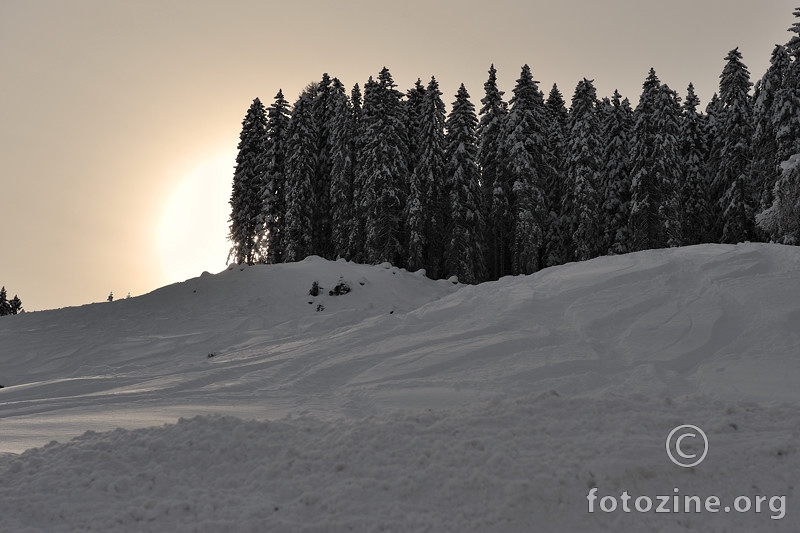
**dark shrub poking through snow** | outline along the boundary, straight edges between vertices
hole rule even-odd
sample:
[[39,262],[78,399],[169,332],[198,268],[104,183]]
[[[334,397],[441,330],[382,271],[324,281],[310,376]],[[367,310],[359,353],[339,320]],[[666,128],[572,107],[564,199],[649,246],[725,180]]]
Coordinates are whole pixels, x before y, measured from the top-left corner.
[[319,283],[315,280],[312,284],[310,291],[309,289],[309,294],[313,297],[315,297],[319,295],[320,291]]
[[343,295],[349,293],[351,289],[348,284],[344,281],[342,277],[340,277],[339,281],[332,291],[331,289],[328,294],[331,296],[336,296]]

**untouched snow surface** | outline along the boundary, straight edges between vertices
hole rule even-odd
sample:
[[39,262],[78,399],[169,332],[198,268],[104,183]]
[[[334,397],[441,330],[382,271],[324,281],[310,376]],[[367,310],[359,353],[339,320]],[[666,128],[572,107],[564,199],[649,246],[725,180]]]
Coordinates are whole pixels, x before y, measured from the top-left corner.
[[[0,320],[0,446],[0,531],[561,531],[796,531],[800,506],[794,487],[800,468],[800,248],[748,243],[740,246],[708,245],[600,258],[474,286],[456,285],[389,267],[310,259],[294,264],[231,269],[172,285],[137,298],[62,310],[24,314]],[[664,443],[671,429],[682,424],[696,424],[709,435],[708,457],[695,468],[679,468],[668,459]],[[659,495],[720,497],[719,513],[655,513]],[[639,495],[653,499],[655,509],[640,514],[633,505]],[[615,496],[618,510],[606,514],[598,505],[603,496]],[[346,295],[328,295],[341,277],[353,290]],[[593,513],[588,512],[587,493],[598,487]],[[307,295],[314,279],[323,287],[319,297]],[[630,512],[622,511],[622,491],[631,495]],[[756,496],[766,496],[756,513]]]

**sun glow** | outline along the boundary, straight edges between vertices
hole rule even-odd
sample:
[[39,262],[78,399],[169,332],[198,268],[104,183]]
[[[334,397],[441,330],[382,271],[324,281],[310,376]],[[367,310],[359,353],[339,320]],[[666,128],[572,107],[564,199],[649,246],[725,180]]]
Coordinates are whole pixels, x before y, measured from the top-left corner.
[[207,159],[188,172],[171,193],[163,207],[157,227],[157,243],[162,272],[166,282],[182,281],[200,275],[203,271],[216,272],[223,270],[230,245],[227,239],[228,233],[229,200],[235,153],[221,153],[215,157]]

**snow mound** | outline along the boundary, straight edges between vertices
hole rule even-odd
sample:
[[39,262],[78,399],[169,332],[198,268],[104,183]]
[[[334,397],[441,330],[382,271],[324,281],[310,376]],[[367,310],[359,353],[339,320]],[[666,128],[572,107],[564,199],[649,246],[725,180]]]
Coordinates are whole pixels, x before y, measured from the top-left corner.
[[[0,451],[16,451],[91,430],[143,427],[201,414],[226,414],[259,419],[308,414],[325,418],[379,414],[389,409],[443,408],[506,394],[522,395],[551,388],[565,394],[606,394],[611,391],[657,395],[701,394],[718,398],[763,401],[800,401],[800,250],[776,244],[708,245],[599,258],[471,287],[433,280],[388,265],[368,266],[311,257],[299,263],[236,268],[169,286],[137,298],[54,311],[32,313],[0,321],[0,343],[6,355],[0,373],[0,419],[4,427]],[[329,294],[341,278],[353,289],[340,297]],[[317,298],[308,294],[314,280],[322,287]]]

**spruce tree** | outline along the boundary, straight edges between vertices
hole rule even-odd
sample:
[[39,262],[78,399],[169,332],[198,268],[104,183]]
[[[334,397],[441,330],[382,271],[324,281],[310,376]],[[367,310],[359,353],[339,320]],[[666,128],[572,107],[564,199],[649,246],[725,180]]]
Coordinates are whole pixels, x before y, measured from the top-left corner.
[[556,84],[554,84],[545,103],[548,115],[548,137],[550,141],[552,174],[545,188],[547,195],[547,204],[549,209],[547,234],[545,239],[546,245],[546,252],[545,266],[552,266],[567,262],[569,253],[564,248],[564,243],[561,237],[568,232],[562,226],[562,199],[564,194],[566,166],[568,119],[569,115],[563,97]]
[[447,212],[449,216],[446,223],[445,254],[445,275],[456,275],[461,283],[477,283],[483,281],[486,275],[483,250],[484,220],[480,203],[482,198],[480,182],[480,174],[477,162],[478,156],[477,131],[478,123],[474,105],[470,101],[466,88],[461,84],[446,124],[446,173],[445,196],[448,207]]
[[705,145],[707,154],[705,168],[707,179],[709,183],[706,196],[709,215],[709,223],[701,242],[709,243],[714,242],[720,242],[722,231],[722,216],[721,212],[722,198],[725,192],[716,181],[717,171],[721,165],[722,149],[724,138],[725,116],[722,102],[717,93],[714,93],[706,108],[706,118]]
[[781,165],[782,169],[781,177],[776,181],[774,189],[774,200],[770,207],[756,217],[759,227],[768,234],[772,240],[779,243],[795,245],[800,244],[800,154],[796,154]]
[[753,100],[753,111],[754,129],[752,165],[751,170],[752,176],[751,181],[758,196],[759,210],[764,210],[772,204],[774,185],[780,174],[780,162],[778,154],[777,133],[774,122],[776,97],[784,83],[790,64],[790,59],[785,47],[777,44],[771,55],[770,67],[758,83],[756,93]]
[[8,303],[9,310],[11,315],[16,315],[23,312],[22,303],[19,297],[16,294],[13,299]]
[[317,137],[316,158],[316,165],[313,182],[314,198],[314,210],[312,218],[313,234],[312,238],[313,248],[311,253],[329,259],[334,258],[331,241],[331,203],[330,198],[332,161],[330,131],[332,121],[334,90],[330,76],[325,72],[317,85],[312,104],[312,110]]
[[445,110],[437,80],[432,77],[423,95],[418,119],[416,136],[414,144],[418,147],[414,171],[411,175],[406,215],[409,236],[408,245],[408,268],[413,271],[424,267],[430,277],[437,278],[442,256],[442,242],[444,227],[443,190],[445,163],[444,142]]
[[485,219],[487,220],[486,257],[489,279],[496,279],[510,271],[510,258],[508,241],[511,233],[509,212],[511,189],[502,159],[503,134],[508,113],[507,104],[503,99],[504,92],[498,89],[496,70],[492,64],[489,70],[489,77],[484,86],[485,96],[481,99],[482,107],[479,113],[479,145],[478,160],[482,175],[481,184]]
[[682,118],[679,135],[680,141],[679,153],[683,162],[680,180],[680,218],[682,234],[681,245],[690,245],[702,243],[710,225],[707,192],[710,184],[706,174],[705,162],[707,153],[705,138],[705,125],[704,117],[697,111],[700,101],[695,93],[693,85],[690,83],[687,90],[687,96],[684,101]]
[[423,114],[423,101],[425,94],[425,87],[419,78],[415,82],[414,87],[408,90],[406,94],[406,99],[403,103],[408,143],[408,155],[407,170],[411,176],[415,169],[420,147],[418,145],[419,131],[421,127],[421,118]]
[[622,254],[630,251],[631,243],[628,225],[631,191],[630,144],[633,116],[629,101],[624,100],[616,89],[604,115],[604,119],[601,125],[601,137],[604,141],[601,162],[601,185],[599,189],[604,232],[602,242],[607,254]]
[[564,247],[568,254],[568,260],[586,260],[600,255],[601,235],[603,219],[600,215],[598,188],[600,181],[601,154],[600,127],[596,106],[597,102],[596,91],[591,81],[584,78],[576,87],[569,116],[566,167],[566,180],[562,203],[563,228],[566,243]]
[[330,210],[332,251],[335,256],[350,259],[352,255],[350,249],[350,237],[352,230],[352,220],[354,208],[353,182],[356,156],[354,140],[357,126],[353,109],[341,83],[338,79],[333,79],[331,108],[330,146],[331,160]]
[[[513,274],[529,274],[541,268],[541,253],[547,229],[548,213],[544,188],[550,179],[552,171],[550,154],[546,134],[547,118],[542,94],[532,77],[529,65],[524,65],[514,89],[503,137],[502,160],[508,171],[508,183],[512,184],[509,208],[512,226],[511,253]],[[498,203],[497,193],[492,201]]]
[[11,314],[11,306],[7,298],[7,292],[4,286],[0,290],[0,316],[5,316]]
[[405,261],[402,245],[403,215],[406,201],[404,191],[409,179],[407,167],[408,152],[406,131],[400,95],[388,69],[384,67],[380,73],[377,82],[372,82],[365,96],[361,122],[361,155],[363,159],[360,169],[360,201],[364,216],[364,261],[373,264],[388,262],[403,266]]
[[266,262],[273,264],[283,262],[283,251],[282,236],[286,209],[285,202],[285,160],[287,152],[287,131],[290,120],[289,105],[280,89],[268,111],[264,155],[266,162],[266,171],[261,193],[262,207],[261,217],[265,234],[262,241],[266,243]]
[[720,77],[720,99],[723,105],[724,125],[720,156],[720,164],[716,176],[717,189],[725,191],[721,199],[722,227],[721,243],[733,243],[754,240],[755,230],[756,194],[750,182],[751,143],[753,138],[752,113],[749,92],[752,85],[747,67],[741,62],[742,56],[737,47],[725,57],[727,63]]
[[287,155],[285,163],[286,172],[285,195],[286,211],[284,229],[285,234],[283,239],[284,249],[283,253],[285,262],[299,261],[312,254],[314,249],[313,237],[314,233],[313,217],[315,212],[315,199],[314,178],[317,167],[317,145],[318,140],[313,109],[313,97],[310,92],[303,92],[294,105],[287,135]]
[[675,245],[679,242],[679,227],[676,227],[677,218],[675,186],[679,164],[677,156],[677,133],[680,108],[674,91],[661,84],[652,67],[643,85],[643,92],[634,114],[634,123],[631,152],[632,158],[631,206],[629,220],[629,227],[631,234],[631,252]]
[[265,108],[259,99],[255,98],[248,110],[242,125],[230,200],[231,211],[229,233],[229,237],[233,245],[230,255],[236,263],[254,264],[260,260],[261,256],[259,237],[263,232],[262,203],[261,195],[266,173],[267,163],[264,150],[266,142],[267,123]]
[[[777,155],[777,161],[782,162],[788,160],[791,156],[800,152],[800,21],[793,24],[788,30],[794,34],[786,46],[787,51],[792,60],[787,69],[782,85],[775,98],[773,120],[773,125],[776,131]],[[800,7],[794,11],[794,16],[800,18]]]
[[364,87],[363,99],[359,86],[355,85],[351,93],[351,101],[356,119],[356,128],[354,134],[354,143],[356,154],[353,182],[353,218],[350,237],[350,246],[351,260],[361,263],[366,263],[366,248],[365,244],[366,236],[367,209],[374,201],[374,192],[369,187],[369,176],[366,169],[366,148],[368,140],[364,110],[376,106],[371,102],[376,98],[377,82],[370,76]]
[[680,156],[680,127],[682,110],[678,94],[663,83],[658,93],[659,98],[655,119],[658,125],[655,141],[655,150],[654,157],[656,164],[656,170],[660,178],[661,196],[662,200],[659,206],[659,216],[664,229],[664,235],[666,239],[666,246],[673,247],[680,246],[682,237],[680,195],[681,188],[680,184],[684,163]]

